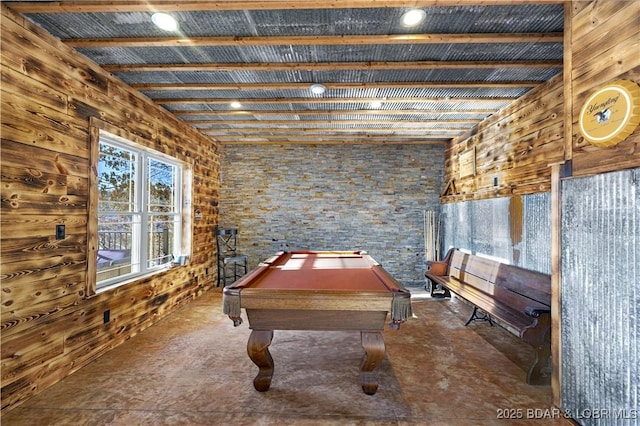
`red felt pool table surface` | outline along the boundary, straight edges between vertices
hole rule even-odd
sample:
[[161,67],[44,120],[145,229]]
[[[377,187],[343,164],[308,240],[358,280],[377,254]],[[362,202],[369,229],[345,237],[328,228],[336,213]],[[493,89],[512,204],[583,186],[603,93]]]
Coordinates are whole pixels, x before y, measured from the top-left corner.
[[320,291],[325,290],[348,291],[371,291],[390,292],[389,286],[396,287],[395,283],[385,284],[384,280],[376,275],[373,268],[379,265],[365,254],[357,252],[290,252],[277,256],[269,263],[268,270],[250,283],[250,287],[257,289],[303,290]]

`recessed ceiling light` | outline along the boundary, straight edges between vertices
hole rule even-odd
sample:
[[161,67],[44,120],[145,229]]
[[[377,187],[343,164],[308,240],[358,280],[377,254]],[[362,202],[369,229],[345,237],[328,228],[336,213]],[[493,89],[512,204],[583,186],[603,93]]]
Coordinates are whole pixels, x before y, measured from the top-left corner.
[[231,107],[235,109],[241,108],[242,106],[242,104],[240,102],[236,101],[232,101],[230,104]]
[[424,20],[426,16],[426,12],[421,9],[413,9],[403,14],[401,19],[402,25],[407,26],[415,26]]
[[377,109],[381,107],[382,106],[382,102],[378,100],[371,102],[370,107],[371,105],[371,108]]
[[165,13],[154,13],[151,18],[153,23],[160,28],[166,31],[176,31],[178,28],[178,24],[176,20],[170,15]]
[[327,87],[322,84],[312,84],[310,87],[310,89],[313,94],[320,95],[326,92],[326,88]]

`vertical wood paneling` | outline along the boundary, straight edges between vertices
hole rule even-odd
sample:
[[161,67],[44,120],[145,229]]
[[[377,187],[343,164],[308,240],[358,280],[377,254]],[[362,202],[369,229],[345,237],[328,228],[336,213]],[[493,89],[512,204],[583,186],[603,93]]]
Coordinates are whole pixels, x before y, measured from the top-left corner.
[[[552,393],[552,402],[555,407],[562,407],[562,402],[561,398],[562,388],[561,377],[562,373],[561,352],[562,354],[561,333],[562,316],[561,313],[561,266],[562,262],[561,251],[561,239],[562,235],[561,228],[561,189],[560,182],[561,166],[558,164],[552,166],[551,211],[550,223],[551,231],[550,251],[551,257],[551,345],[552,371],[551,381]],[[565,12],[567,9],[567,5],[565,5]]]
[[572,111],[573,89],[572,83],[573,77],[573,44],[572,40],[573,34],[573,19],[572,7],[576,2],[565,2],[564,7],[564,24],[563,47],[563,93],[565,101],[563,111],[564,119],[563,148],[564,154],[562,159],[556,165],[572,157],[572,146],[571,142],[573,129],[573,121],[565,118],[572,117]]
[[[57,40],[1,6],[2,66],[2,140],[0,161],[1,281],[2,411],[10,409],[28,397],[51,385],[152,324],[215,285],[214,250],[212,231],[218,220],[218,213],[211,201],[217,201],[219,189],[219,164],[217,144],[169,114]],[[90,120],[94,116],[131,136],[135,142],[173,156],[189,165],[194,181],[189,208],[202,210],[202,220],[187,228],[193,229],[191,261],[188,266],[175,268],[87,298],[88,277],[94,273],[90,261],[96,231],[87,227],[89,210],[96,204],[89,197],[89,185],[94,184],[90,167]],[[61,240],[54,239],[56,224],[65,224],[66,236]],[[103,323],[103,311],[111,311],[111,322]]]
[[[98,205],[99,203],[97,190],[89,190],[87,193],[88,202],[87,203],[87,225],[86,229],[87,247],[87,259],[95,259],[98,254]],[[100,130],[94,124],[94,120],[90,118],[89,139],[89,184],[90,188],[98,188],[98,171],[96,166],[99,162],[99,158]],[[87,261],[87,272],[85,290],[85,296],[90,297],[96,295],[97,275],[97,262]]]

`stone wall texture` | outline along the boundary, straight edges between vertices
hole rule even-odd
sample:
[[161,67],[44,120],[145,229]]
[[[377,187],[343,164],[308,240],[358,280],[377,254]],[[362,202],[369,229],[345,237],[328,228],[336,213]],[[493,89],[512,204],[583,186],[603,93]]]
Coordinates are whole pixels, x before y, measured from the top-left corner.
[[409,287],[424,285],[424,210],[439,210],[439,196],[443,183],[443,163],[444,147],[439,145],[224,145],[221,150],[220,227],[239,228],[238,246],[240,251],[249,256],[250,269],[279,250],[366,250],[402,284]]

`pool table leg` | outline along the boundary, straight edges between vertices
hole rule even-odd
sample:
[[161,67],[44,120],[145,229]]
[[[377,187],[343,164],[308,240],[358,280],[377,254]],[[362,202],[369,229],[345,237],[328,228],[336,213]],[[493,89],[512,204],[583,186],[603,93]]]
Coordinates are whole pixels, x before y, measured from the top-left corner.
[[254,379],[254,387],[257,391],[264,392],[269,389],[274,369],[274,362],[268,348],[272,341],[273,337],[273,330],[253,330],[250,335],[247,346],[247,351],[250,358],[259,368],[259,372]]
[[365,393],[369,395],[375,394],[378,388],[378,384],[373,373],[373,371],[381,362],[384,357],[385,351],[385,346],[381,332],[361,332],[361,339],[362,345],[365,351],[360,368],[360,373],[362,388]]

